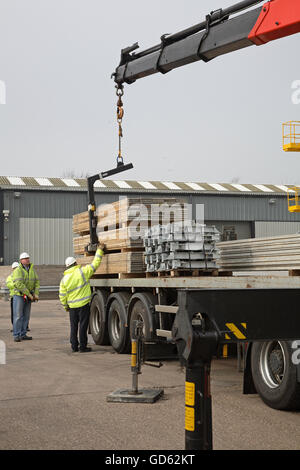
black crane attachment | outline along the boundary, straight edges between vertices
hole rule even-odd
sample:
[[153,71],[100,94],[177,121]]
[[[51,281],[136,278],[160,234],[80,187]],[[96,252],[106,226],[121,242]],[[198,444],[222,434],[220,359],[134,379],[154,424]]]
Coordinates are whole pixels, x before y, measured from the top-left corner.
[[96,204],[95,200],[94,183],[98,180],[100,180],[131,169],[133,168],[133,163],[125,164],[124,165],[123,161],[118,161],[117,167],[94,175],[87,178],[88,192],[88,206],[89,218],[90,238],[90,242],[85,248],[86,253],[95,253],[97,249],[98,241],[97,230],[96,232],[97,224]]

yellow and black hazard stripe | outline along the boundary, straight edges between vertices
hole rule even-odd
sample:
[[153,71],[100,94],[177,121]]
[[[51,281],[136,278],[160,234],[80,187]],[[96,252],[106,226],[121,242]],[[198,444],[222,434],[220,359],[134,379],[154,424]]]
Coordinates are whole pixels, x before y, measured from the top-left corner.
[[246,340],[247,338],[247,331],[246,333],[247,327],[247,323],[241,322],[243,323],[238,324],[232,323],[225,323],[227,330],[225,333],[225,339],[228,340],[237,340],[235,339],[242,340]]

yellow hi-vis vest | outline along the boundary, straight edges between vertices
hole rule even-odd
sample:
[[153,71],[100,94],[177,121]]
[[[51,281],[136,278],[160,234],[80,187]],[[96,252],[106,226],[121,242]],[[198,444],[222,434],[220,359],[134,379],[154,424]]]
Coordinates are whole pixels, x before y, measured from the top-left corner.
[[14,288],[11,294],[21,296],[26,295],[30,295],[34,294],[38,296],[39,294],[40,283],[34,267],[31,263],[28,271],[23,267],[21,262],[18,267],[14,269],[14,270],[11,276],[14,284]]
[[59,294],[59,298],[61,303],[65,309],[82,307],[91,301],[91,290],[89,280],[99,266],[101,262],[103,254],[102,250],[98,248],[92,263],[90,265],[84,266],[76,265],[66,270],[60,283]]
[[6,279],[6,285],[8,288],[10,293],[10,297],[13,297],[14,293],[13,294],[14,290],[14,284],[12,279],[12,275],[9,275]]

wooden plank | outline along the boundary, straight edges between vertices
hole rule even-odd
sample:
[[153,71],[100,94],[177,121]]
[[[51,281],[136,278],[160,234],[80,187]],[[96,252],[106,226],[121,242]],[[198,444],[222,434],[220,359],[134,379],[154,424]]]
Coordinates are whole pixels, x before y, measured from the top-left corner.
[[[106,232],[101,232],[98,237],[99,241],[105,243],[107,250],[110,251],[121,250],[119,251],[128,250],[144,250],[143,245],[143,241],[141,238],[135,239],[137,238],[131,236],[132,231],[128,229],[119,229]],[[85,247],[89,244],[90,238],[89,234],[73,238],[73,247],[75,255],[83,255]]]
[[[106,275],[108,274],[131,273],[144,273],[145,267],[143,257],[143,253],[139,252],[135,252],[131,253],[113,253],[104,255],[101,263],[99,268],[95,272],[96,275],[102,274]],[[93,257],[89,256],[90,257],[80,257],[76,259],[77,263],[80,265],[84,265],[91,264]]]
[[[116,202],[102,205],[97,208],[98,224],[98,228],[121,228],[127,225],[138,217],[141,222],[151,222],[158,223],[162,220],[162,215],[157,213],[155,209],[159,205],[168,204],[168,206],[181,208],[178,214],[171,211],[170,217],[170,221],[178,220],[182,220],[183,217],[188,218],[189,209],[187,205],[184,201],[176,198],[157,198],[153,197],[147,198],[127,197],[129,198],[123,198]],[[73,216],[73,232],[77,234],[85,234],[89,232],[89,215],[88,210],[84,212]],[[157,214],[157,221],[153,220],[153,215]]]

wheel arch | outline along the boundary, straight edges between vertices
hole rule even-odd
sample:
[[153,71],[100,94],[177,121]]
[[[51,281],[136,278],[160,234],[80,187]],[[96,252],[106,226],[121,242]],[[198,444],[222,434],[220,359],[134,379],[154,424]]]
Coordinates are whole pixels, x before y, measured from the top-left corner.
[[139,292],[132,295],[128,306],[128,324],[130,324],[130,319],[132,311],[133,308],[136,302],[140,300],[144,305],[145,305],[148,316],[150,326],[150,330],[152,334],[155,334],[155,326],[154,321],[155,309],[155,305],[157,301],[157,299],[155,295],[149,292],[143,291],[145,292]]
[[108,315],[110,307],[113,301],[116,300],[123,304],[124,307],[126,311],[127,316],[126,327],[128,327],[128,314],[130,299],[131,295],[129,292],[125,291],[120,291],[118,292],[114,292],[109,295],[107,300],[106,307],[106,314]]

